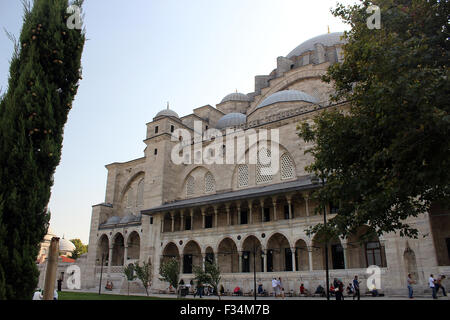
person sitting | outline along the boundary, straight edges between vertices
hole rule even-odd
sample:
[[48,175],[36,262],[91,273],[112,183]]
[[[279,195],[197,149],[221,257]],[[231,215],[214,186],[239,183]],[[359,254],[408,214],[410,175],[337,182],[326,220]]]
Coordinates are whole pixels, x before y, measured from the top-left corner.
[[106,284],[105,289],[112,291],[113,287],[113,285],[112,281],[110,281],[108,280]]
[[329,293],[331,296],[334,296],[335,292],[335,288],[333,284],[330,286]]
[[233,292],[233,294],[240,296],[242,296],[242,291],[240,287],[239,286],[235,287],[235,288]]
[[303,283],[301,283],[300,288],[300,294],[303,295],[308,295],[308,293],[309,293],[307,289],[305,288]]
[[220,287],[219,293],[220,291],[220,295],[223,296],[225,294],[225,290],[222,284]]
[[316,289],[315,294],[320,294],[322,297],[325,296],[325,291],[323,287],[319,284],[317,288]]
[[351,283],[349,283],[346,289],[346,291],[348,295],[352,295],[354,291],[353,292],[353,287]]
[[379,294],[378,291],[374,285],[373,285],[370,291],[368,292],[372,294],[372,297],[376,297],[380,295]]

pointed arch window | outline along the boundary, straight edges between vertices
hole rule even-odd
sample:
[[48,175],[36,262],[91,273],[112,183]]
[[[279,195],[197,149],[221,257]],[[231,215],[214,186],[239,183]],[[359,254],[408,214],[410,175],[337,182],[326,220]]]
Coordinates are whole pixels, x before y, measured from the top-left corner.
[[271,182],[273,178],[273,176],[271,164],[271,151],[265,147],[261,147],[258,151],[256,170],[256,183],[259,184]]
[[294,163],[291,157],[288,153],[284,153],[281,158],[280,164],[281,168],[281,173],[280,175],[282,180],[295,178],[294,177],[295,172],[294,167]]
[[192,196],[194,194],[195,190],[195,182],[194,177],[190,176],[189,176],[186,183],[186,195],[188,196]]
[[136,202],[137,206],[139,206],[143,205],[144,187],[144,179],[141,179],[138,184],[137,189],[137,197]]
[[248,186],[249,182],[249,172],[248,165],[239,165],[238,168],[238,187],[243,187]]
[[215,192],[215,181],[214,177],[211,172],[207,172],[205,176],[205,193],[208,193]]

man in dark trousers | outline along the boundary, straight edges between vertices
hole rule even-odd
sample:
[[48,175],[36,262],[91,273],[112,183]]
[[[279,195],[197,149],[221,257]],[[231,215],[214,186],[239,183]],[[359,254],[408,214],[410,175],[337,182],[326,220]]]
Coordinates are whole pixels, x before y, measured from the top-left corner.
[[356,274],[353,281],[354,294],[353,292],[353,300],[354,300],[356,295],[358,301],[359,299],[360,301],[360,288],[359,286],[360,282],[358,281],[358,277]]

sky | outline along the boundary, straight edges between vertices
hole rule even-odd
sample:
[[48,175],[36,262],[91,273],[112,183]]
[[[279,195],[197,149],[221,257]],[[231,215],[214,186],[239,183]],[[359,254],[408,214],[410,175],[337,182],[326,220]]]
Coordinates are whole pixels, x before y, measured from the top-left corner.
[[[149,0],[85,0],[84,19],[87,39],[82,57],[83,77],[65,128],[61,162],[56,170],[49,207],[52,214],[50,226],[54,234],[67,239],[80,238],[84,243],[88,243],[92,205],[104,202],[107,173],[105,164],[128,161],[143,156],[146,125],[167,104],[181,116],[192,113],[192,109],[208,104],[215,106],[225,95],[237,91],[247,93],[254,91],[254,76],[268,74],[276,67],[276,58],[287,54],[305,40],[327,32],[328,25],[331,32],[348,30],[349,26],[344,24],[330,13],[330,8],[335,7],[336,0],[311,1],[307,0]],[[10,59],[13,51],[13,44],[6,35],[4,29],[18,37],[22,26],[23,8],[20,0],[0,0],[0,87],[4,92],[7,88]],[[356,1],[340,0],[345,5]]]

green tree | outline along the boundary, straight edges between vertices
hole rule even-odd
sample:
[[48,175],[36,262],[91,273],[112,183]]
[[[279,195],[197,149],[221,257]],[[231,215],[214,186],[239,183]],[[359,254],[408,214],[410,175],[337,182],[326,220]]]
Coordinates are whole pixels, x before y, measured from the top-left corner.
[[211,285],[218,296],[220,301],[220,297],[218,287],[221,280],[221,274],[219,266],[217,264],[206,261],[205,264],[205,270],[202,268],[198,266],[194,266],[193,270],[195,275],[195,278],[199,284],[207,284]]
[[180,267],[179,262],[175,258],[171,258],[171,259],[161,264],[159,272],[161,277],[160,280],[163,281],[167,282],[171,285],[176,289],[178,288],[179,280]]
[[133,264],[130,264],[124,268],[124,274],[127,280],[128,288],[128,296],[129,294],[129,287],[130,281],[131,281],[135,280],[137,276],[135,274],[135,268]]
[[75,245],[75,249],[72,251],[72,255],[71,258],[75,259],[79,258],[82,254],[87,253],[88,249],[88,246],[83,244],[81,240],[77,238],[78,239],[71,239],[70,241]]
[[[0,99],[0,206],[0,299],[30,299],[38,281],[38,273],[36,262],[40,243],[47,231],[49,218],[47,209],[55,168],[60,163],[64,126],[78,87],[78,82],[81,77],[81,57],[85,39],[83,30],[67,28],[66,21],[69,16],[66,12],[69,4],[67,0],[35,0],[32,6],[25,1],[23,24],[19,40],[15,44],[9,72],[8,87],[5,93]],[[82,1],[74,1],[80,7]]]
[[[305,141],[315,143],[310,151],[315,159],[308,169],[327,183],[316,193],[321,203],[320,211],[329,201],[340,205],[338,214],[329,221],[327,232],[335,232],[344,236],[354,232],[357,227],[366,224],[379,234],[386,232],[398,232],[402,236],[417,237],[418,231],[404,221],[409,217],[415,217],[428,210],[433,202],[438,201],[448,205],[450,201],[450,128],[449,103],[450,99],[448,29],[449,1],[400,0],[381,0],[376,3],[381,8],[381,29],[369,29],[366,22],[369,15],[365,11],[373,1],[366,1],[347,7],[339,4],[333,13],[351,26],[351,31],[344,33],[348,42],[344,46],[345,61],[332,65],[323,80],[333,83],[336,93],[331,100],[345,107],[325,112],[316,117],[313,125],[300,124],[299,134]],[[319,231],[324,225],[319,225],[309,230],[314,233]]]
[[136,273],[137,278],[141,281],[146,291],[147,297],[148,295],[148,287],[149,287],[152,280],[153,271],[153,267],[151,263],[143,262],[142,266],[139,265],[139,262],[135,262],[134,267],[134,269]]

